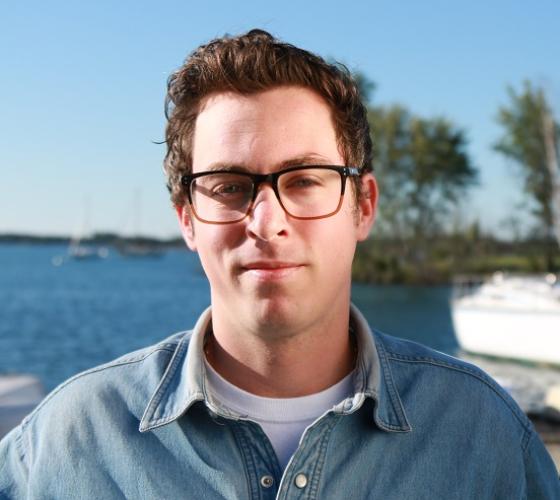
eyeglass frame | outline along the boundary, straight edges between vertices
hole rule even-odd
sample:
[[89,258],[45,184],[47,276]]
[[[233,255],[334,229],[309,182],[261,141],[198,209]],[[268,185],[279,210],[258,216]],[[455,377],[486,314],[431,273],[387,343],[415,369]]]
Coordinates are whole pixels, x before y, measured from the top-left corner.
[[[221,169],[199,172],[192,174],[185,174],[181,176],[180,181],[181,185],[186,189],[189,205],[195,218],[204,223],[220,225],[231,224],[239,222],[246,218],[251,212],[260,186],[265,183],[270,184],[279,203],[284,212],[294,219],[303,220],[314,220],[326,218],[333,216],[340,211],[344,197],[347,177],[359,177],[363,172],[357,167],[334,165],[315,165],[300,165],[291,167],[267,174],[259,174],[243,171]],[[340,175],[341,179],[341,191],[339,201],[335,210],[325,215],[308,217],[296,216],[291,214],[284,206],[280,197],[278,186],[278,179],[282,174],[294,171],[309,169],[311,168],[317,168],[337,171]],[[245,176],[251,178],[253,191],[245,214],[241,218],[230,221],[212,221],[201,218],[197,213],[192,200],[191,187],[192,182],[196,179],[211,174],[236,174]]]

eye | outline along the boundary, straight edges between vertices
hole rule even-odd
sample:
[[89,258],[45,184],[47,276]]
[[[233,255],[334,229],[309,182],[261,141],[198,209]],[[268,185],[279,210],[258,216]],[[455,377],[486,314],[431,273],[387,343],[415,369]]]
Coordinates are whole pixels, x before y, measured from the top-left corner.
[[211,192],[214,197],[230,197],[242,195],[250,193],[251,189],[251,184],[244,182],[223,182],[213,186]]
[[284,187],[290,189],[303,189],[310,188],[323,185],[322,179],[319,176],[310,174],[303,174],[301,175],[293,176],[285,181]]
[[223,194],[228,194],[241,192],[244,189],[238,184],[223,184],[218,186],[214,187],[213,191],[216,193]]

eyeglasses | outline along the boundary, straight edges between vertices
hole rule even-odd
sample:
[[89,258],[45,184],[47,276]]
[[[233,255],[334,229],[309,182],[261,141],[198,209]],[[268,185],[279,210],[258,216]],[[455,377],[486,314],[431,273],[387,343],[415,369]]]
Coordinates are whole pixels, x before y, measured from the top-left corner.
[[284,211],[294,218],[306,220],[330,217],[338,212],[342,205],[347,177],[360,176],[360,171],[356,167],[321,165],[293,166],[270,174],[257,174],[225,170],[210,171],[183,175],[180,180],[187,192],[189,203],[196,218],[202,222],[213,224],[227,224],[241,221],[251,212],[260,184],[269,183]]

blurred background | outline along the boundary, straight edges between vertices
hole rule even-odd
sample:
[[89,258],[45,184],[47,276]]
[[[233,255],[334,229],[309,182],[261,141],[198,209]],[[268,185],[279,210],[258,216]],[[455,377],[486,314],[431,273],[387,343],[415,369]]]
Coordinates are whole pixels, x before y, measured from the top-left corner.
[[0,374],[33,374],[47,391],[75,373],[190,327],[209,300],[209,290],[196,256],[184,249],[166,190],[162,166],[165,119],[162,111],[167,78],[198,45],[225,33],[235,34],[257,27],[328,58],[344,63],[357,77],[366,100],[376,152],[374,166],[381,190],[379,217],[370,239],[359,247],[355,265],[353,299],[378,329],[416,340],[453,355],[485,354],[471,359],[485,367],[532,412],[554,418],[555,388],[560,382],[560,299],[557,275],[560,265],[560,175],[558,168],[560,101],[560,66],[558,62],[560,3],[550,0],[531,4],[501,0],[461,2],[306,2],[286,1],[263,6],[262,2],[102,1],[91,3],[22,1],[0,7],[0,104]]

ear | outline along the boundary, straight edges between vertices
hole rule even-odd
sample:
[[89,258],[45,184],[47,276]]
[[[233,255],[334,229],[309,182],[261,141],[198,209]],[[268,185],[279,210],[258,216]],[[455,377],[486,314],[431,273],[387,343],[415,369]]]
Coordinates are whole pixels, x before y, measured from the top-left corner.
[[186,205],[182,206],[177,206],[176,204],[175,209],[177,214],[182,236],[186,244],[191,251],[196,251],[196,244],[194,234],[194,229],[192,221],[192,217]]
[[357,241],[364,241],[368,236],[375,220],[378,196],[378,190],[376,180],[372,174],[368,172],[362,175],[361,180],[361,191],[358,206]]

